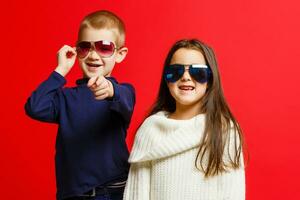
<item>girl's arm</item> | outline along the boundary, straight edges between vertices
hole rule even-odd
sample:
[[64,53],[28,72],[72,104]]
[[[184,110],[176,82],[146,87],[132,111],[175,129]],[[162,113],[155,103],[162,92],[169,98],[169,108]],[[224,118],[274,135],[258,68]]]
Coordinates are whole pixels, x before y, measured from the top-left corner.
[[235,200],[245,200],[245,174],[244,165],[243,165],[239,167],[241,168],[235,169],[231,169],[227,172],[221,175],[221,182],[220,180],[222,191],[222,199]]
[[[221,179],[220,184],[221,182],[222,193],[223,199],[238,200],[245,200],[245,170],[243,152],[241,152],[240,161],[240,166],[238,169],[234,169],[230,167],[227,168],[227,172],[226,172],[221,175]],[[240,144],[240,140],[238,135],[236,131],[232,128],[230,132],[229,137],[226,143],[224,154],[224,162],[230,166],[230,161],[235,158],[236,151]]]
[[125,189],[123,200],[149,200],[150,198],[150,166],[151,166],[149,161],[145,162],[137,163],[132,163],[130,169],[128,178]]

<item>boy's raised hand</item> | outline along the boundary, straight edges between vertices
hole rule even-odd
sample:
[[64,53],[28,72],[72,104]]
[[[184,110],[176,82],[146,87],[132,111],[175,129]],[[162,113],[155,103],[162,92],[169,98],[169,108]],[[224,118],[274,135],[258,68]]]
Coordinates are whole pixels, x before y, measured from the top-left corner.
[[114,91],[112,83],[108,80],[102,75],[98,76],[91,77],[87,84],[87,85],[91,90],[94,93],[95,99],[100,100],[107,98],[113,97],[114,93]]
[[63,76],[66,76],[69,71],[70,71],[73,66],[75,62],[77,53],[76,54],[76,49],[75,47],[71,47],[67,45],[65,45],[58,51],[57,55],[58,65],[55,70],[57,72]]

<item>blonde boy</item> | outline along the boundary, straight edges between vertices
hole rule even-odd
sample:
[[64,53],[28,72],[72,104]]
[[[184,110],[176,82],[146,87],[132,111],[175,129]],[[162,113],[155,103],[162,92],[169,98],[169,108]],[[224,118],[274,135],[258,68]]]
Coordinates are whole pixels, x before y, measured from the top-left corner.
[[[122,62],[129,50],[125,47],[125,29],[122,20],[114,14],[108,11],[97,11],[86,16],[81,23],[76,47],[65,45],[58,51],[58,65],[48,78],[30,96],[25,106],[26,113],[32,118],[42,121],[55,123],[59,125],[56,143],[56,158],[57,199],[96,199],[106,197],[113,199],[122,199],[124,187],[127,178],[129,165],[127,161],[128,153],[125,142],[126,132],[129,125],[135,103],[135,95],[134,88],[129,84],[119,84],[115,78],[111,77],[111,73],[116,63]],[[73,66],[77,56],[84,77],[76,81],[77,87],[67,88],[63,87],[66,82],[65,77]]]

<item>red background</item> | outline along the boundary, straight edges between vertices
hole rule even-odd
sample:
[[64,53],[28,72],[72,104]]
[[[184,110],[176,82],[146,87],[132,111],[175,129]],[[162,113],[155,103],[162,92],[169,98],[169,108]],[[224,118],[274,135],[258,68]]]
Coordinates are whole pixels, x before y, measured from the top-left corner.
[[[246,172],[247,180],[247,200],[282,199],[300,199],[299,181],[300,177],[300,140],[299,115],[300,109],[299,68],[300,22],[299,18],[300,4],[298,0],[254,0],[248,1],[232,0],[222,1],[212,0],[208,1],[190,0],[140,1],[118,0],[64,0],[32,1],[11,0],[1,4],[1,67],[2,77],[1,108],[0,171],[0,199],[55,199],[54,149],[57,126],[30,120],[24,113],[24,104],[27,98],[40,82],[47,78],[56,65],[56,53],[63,44],[74,45],[80,20],[87,14],[98,9],[105,9],[113,11],[125,21],[127,29],[127,38],[126,43],[129,49],[129,54],[123,63],[116,66],[113,74],[122,82],[131,82],[136,88],[137,102],[127,141],[130,148],[134,135],[134,130],[142,120],[157,94],[163,62],[169,48],[178,39],[196,37],[211,45],[217,54],[225,95],[244,131],[251,158]],[[81,73],[77,64],[67,77],[68,86],[72,86]]]

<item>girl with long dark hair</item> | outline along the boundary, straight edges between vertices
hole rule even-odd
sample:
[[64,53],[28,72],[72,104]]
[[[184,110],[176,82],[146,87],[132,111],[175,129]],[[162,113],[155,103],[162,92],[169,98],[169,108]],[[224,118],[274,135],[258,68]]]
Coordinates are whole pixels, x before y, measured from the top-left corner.
[[223,93],[216,59],[213,50],[201,41],[193,39],[194,40],[181,40],[175,43],[169,52],[165,61],[159,92],[156,100],[148,117],[138,129],[129,161],[131,166],[123,200],[226,200],[245,200],[245,179],[243,155],[243,141],[242,132],[238,123],[230,110]]

